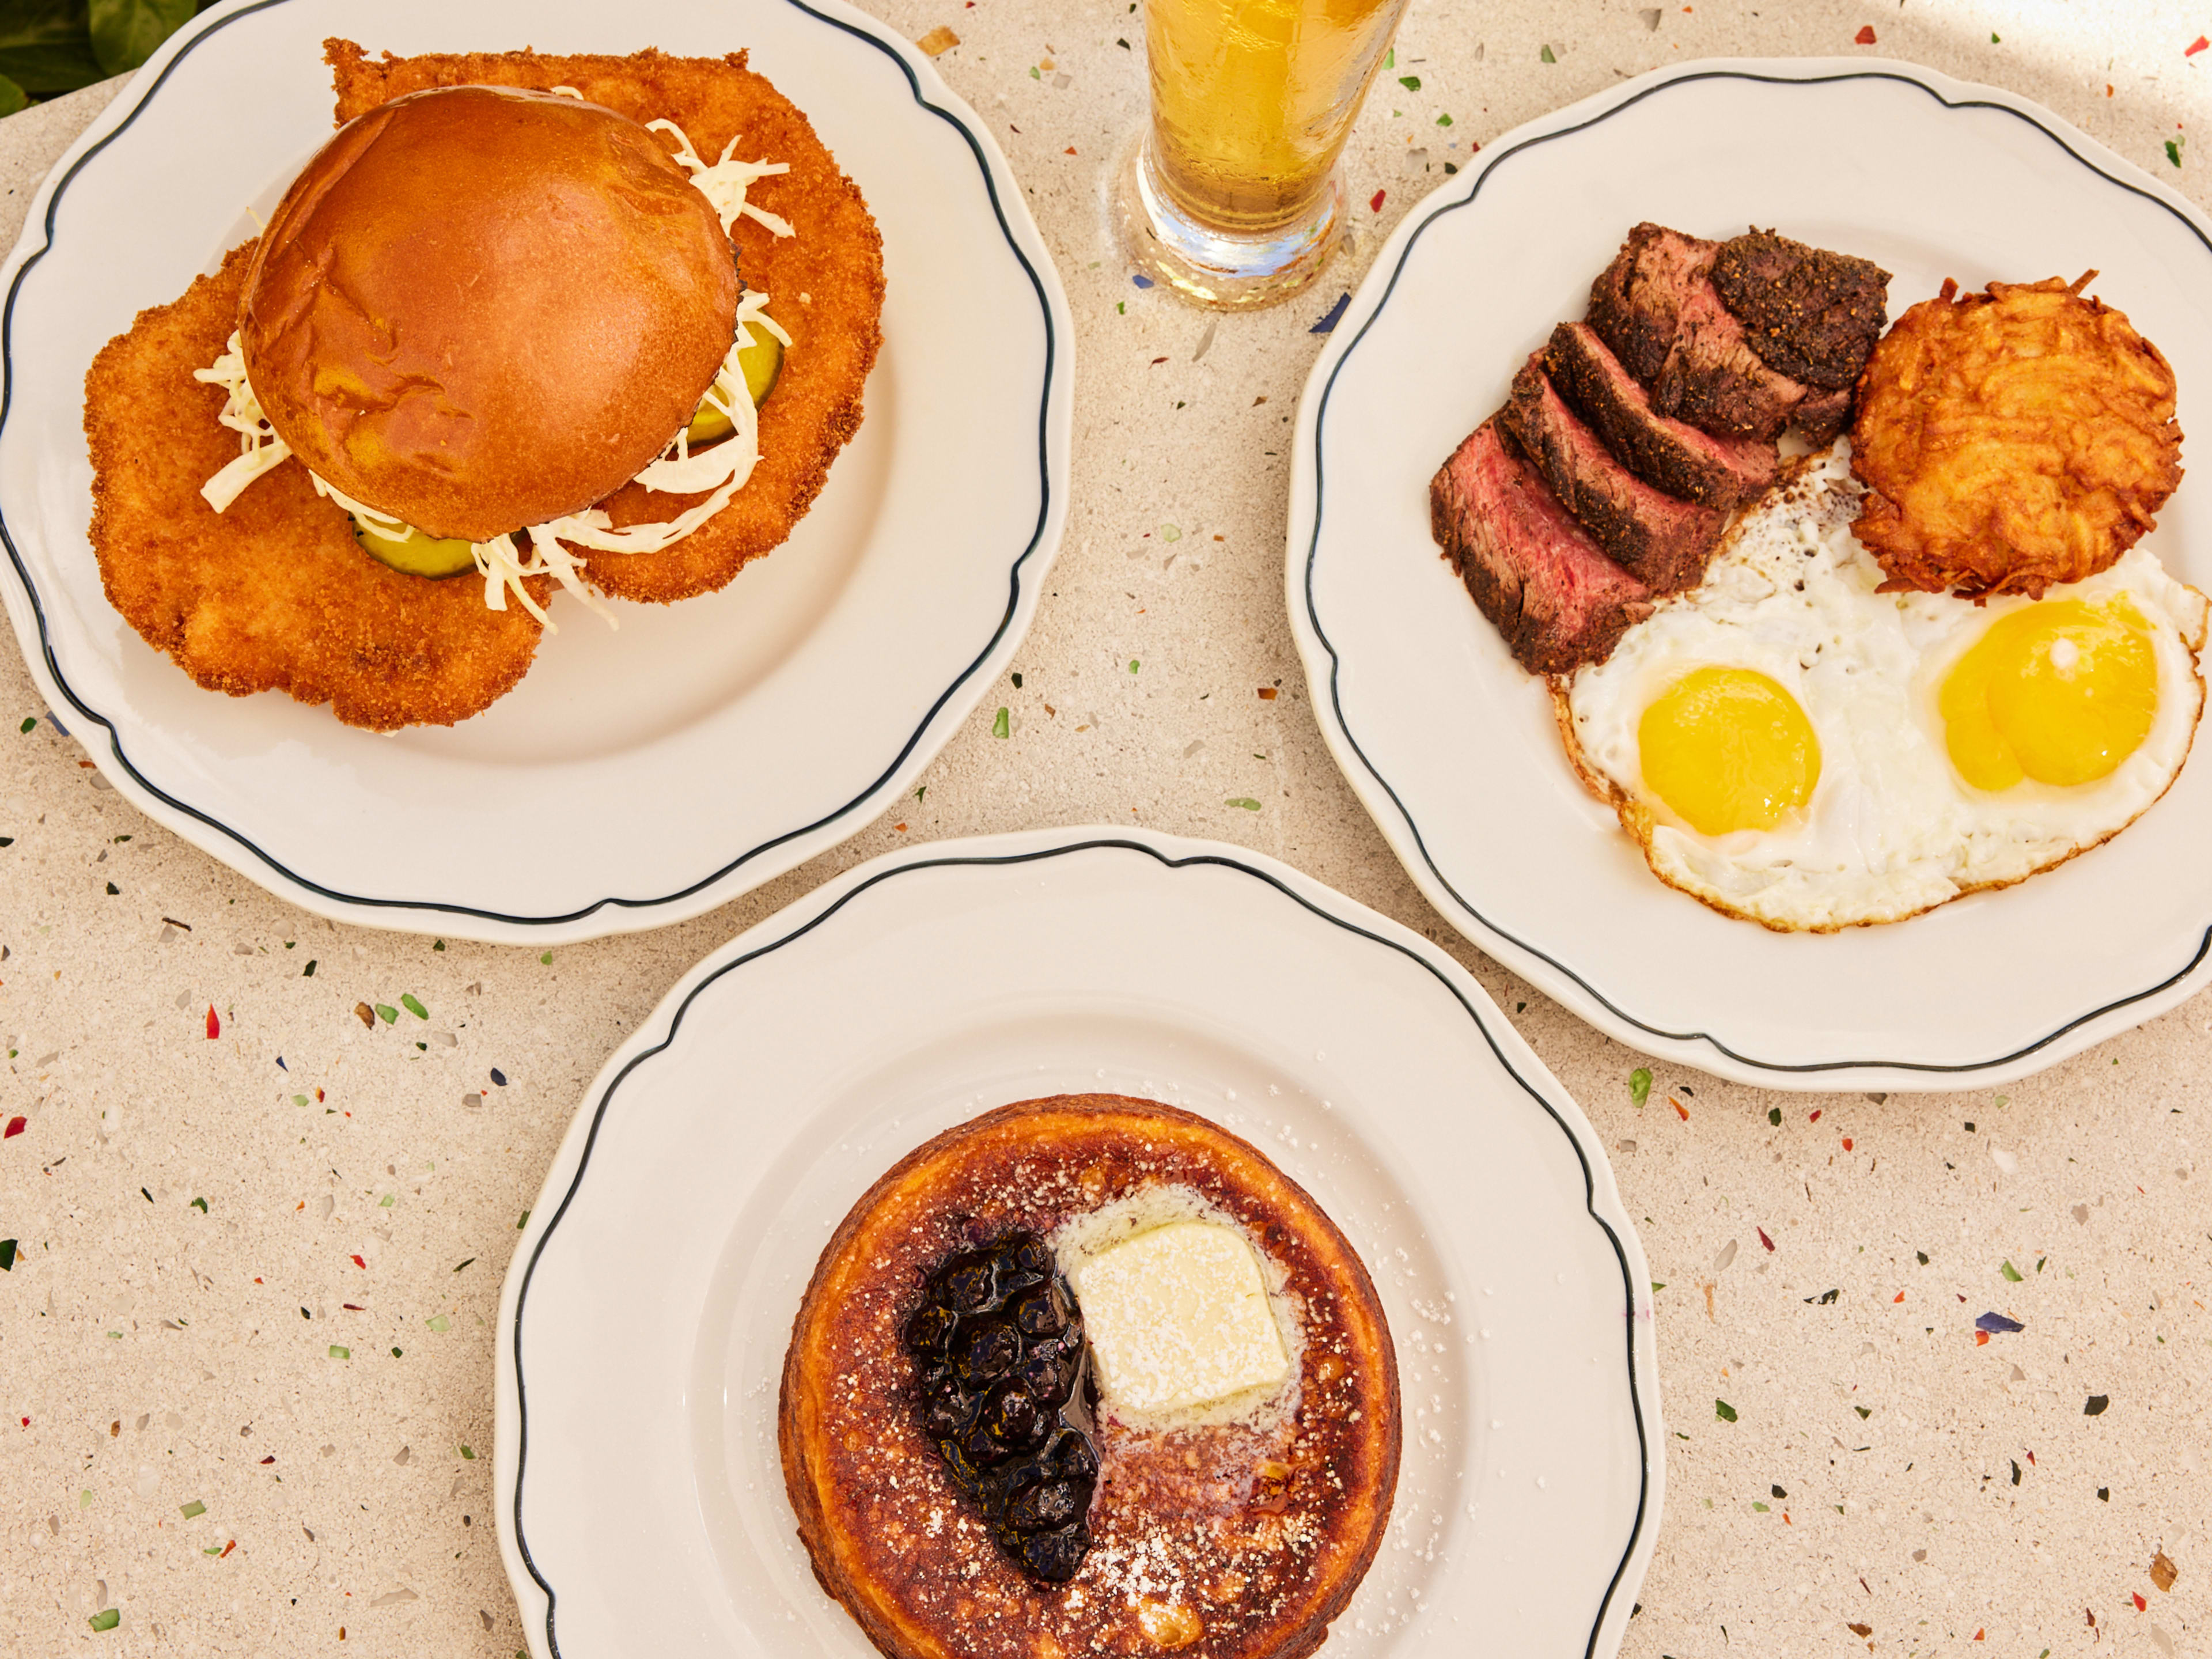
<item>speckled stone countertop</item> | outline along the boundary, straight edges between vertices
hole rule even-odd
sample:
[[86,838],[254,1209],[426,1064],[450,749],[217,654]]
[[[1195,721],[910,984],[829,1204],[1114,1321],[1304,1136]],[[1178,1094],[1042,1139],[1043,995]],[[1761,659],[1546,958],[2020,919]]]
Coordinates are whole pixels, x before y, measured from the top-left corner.
[[[1741,0],[1640,9],[1631,0],[1415,0],[1396,50],[1421,89],[1375,97],[1348,155],[1361,232],[1322,289],[1272,314],[1216,320],[1133,287],[1106,232],[1102,167],[1143,109],[1138,21],[1127,0],[906,0],[874,8],[911,38],[947,24],[962,38],[937,63],[1006,148],[1068,288],[1079,334],[1074,507],[1066,545],[1019,669],[928,771],[927,798],[741,902],[665,931],[539,953],[337,927],[293,909],[139,817],[44,716],[11,640],[0,648],[0,1235],[19,1242],[0,1289],[0,1641],[6,1652],[514,1654],[526,1642],[499,1563],[490,1480],[493,1315],[516,1228],[586,1084],[606,1054],[696,957],[840,869],[907,840],[1054,824],[1133,822],[1256,846],[1443,941],[1474,970],[1596,1122],[1651,1261],[1668,1425],[1668,1507],[1625,1651],[1632,1656],[2212,1654],[2212,1177],[2193,1146],[2212,1097],[2212,1002],[2203,998],[2002,1094],[1778,1097],[1665,1068],[1640,1110],[1627,1087],[1637,1062],[1460,943],[1416,895],[1331,764],[1310,714],[1281,601],[1286,423],[1319,342],[1307,331],[1455,150],[1633,73],[1700,55],[1893,54],[2024,93],[2212,205],[2212,53],[2191,54],[2212,11],[2174,0]],[[119,82],[0,122],[0,246],[10,241],[38,179]],[[428,1018],[365,1030],[353,1007],[405,994]],[[1972,1321],[1990,1310],[2025,1325],[1978,1345]],[[1146,531],[1181,529],[1179,559]]]

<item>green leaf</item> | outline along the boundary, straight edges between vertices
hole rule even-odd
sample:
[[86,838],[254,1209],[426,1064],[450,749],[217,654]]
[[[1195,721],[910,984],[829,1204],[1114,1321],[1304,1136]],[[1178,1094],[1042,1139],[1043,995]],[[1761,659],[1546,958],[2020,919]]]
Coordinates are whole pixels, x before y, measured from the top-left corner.
[[1225,805],[1256,812],[1261,810],[1261,804],[1256,799],[1249,798],[1230,798],[1225,802]]
[[1720,1420],[1735,1424],[1738,1419],[1740,1414],[1734,1407],[1724,1401],[1716,1399],[1716,1416]]
[[[37,723],[36,716],[27,716],[21,722],[19,727],[19,733],[28,734],[35,729]],[[9,84],[15,85],[12,80]],[[19,85],[17,90],[21,90]]]
[[449,1322],[447,1316],[441,1314],[432,1317],[426,1322],[427,1328],[434,1332],[442,1333],[449,1329]]
[[398,1013],[397,1009],[387,1005],[374,1005],[374,1012],[386,1022],[388,1025],[396,1022]]
[[1395,46],[1386,52],[1386,57],[1384,67],[1387,70],[1395,69]]
[[2178,168],[2181,166],[2181,141],[2178,139],[2167,139],[2164,144],[2165,152],[2172,165]]
[[1764,1513],[1771,1512],[1771,1506],[1765,1502],[1754,1500],[1751,1506],[1754,1512]]
[[306,963],[301,977],[313,977],[318,965],[317,960],[311,959]]
[[93,1615],[87,1620],[94,1632],[104,1632],[114,1629],[119,1623],[120,1616],[118,1608],[108,1607]]
[[447,950],[446,942],[441,939],[434,941],[433,947],[434,951],[443,952]]
[[991,728],[991,734],[994,738],[1003,739],[1010,738],[1010,719],[1009,709],[1002,705],[997,709]]
[[525,1226],[529,1218],[531,1212],[526,1209],[520,1215],[516,1224],[516,1231],[521,1231]]
[[1630,1073],[1629,1089],[1632,1104],[1639,1109],[1646,1105],[1653,1084],[1652,1073],[1647,1068],[1639,1066]]
[[197,1197],[191,1201],[191,1207],[197,1207],[204,1214],[209,1213],[207,1202],[204,1197]]
[[14,1238],[0,1239],[0,1270],[11,1272],[18,1253],[18,1241]]
[[540,960],[541,965],[550,965],[553,959],[553,953],[549,951],[541,954]]
[[50,95],[73,90],[104,78],[106,72],[94,54],[82,0],[15,0],[0,13],[0,70],[30,95]]
[[2008,1259],[2001,1263],[2000,1270],[2003,1278],[2011,1282],[2018,1283],[2022,1281],[2023,1276]]
[[1421,82],[1419,76],[1410,75],[1400,77],[1400,84],[1409,91],[1418,91],[1421,89]]
[[1654,1292],[1663,1290],[1666,1286],[1666,1281],[1651,1281],[1651,1288]]
[[203,1501],[194,1499],[180,1506],[180,1512],[185,1519],[194,1518],[205,1513],[206,1508]]
[[336,1359],[350,1359],[349,1347],[332,1344],[328,1350],[328,1357]]
[[1769,1109],[1768,1120],[1771,1125],[1778,1127],[1782,1121],[1780,1109],[1777,1107]]
[[141,66],[167,38],[193,16],[196,8],[195,0],[89,0],[88,9],[88,33],[94,54],[106,74],[121,74]]
[[[26,107],[28,100],[27,93],[20,84],[5,76],[0,76],[0,118],[14,113]],[[26,721],[22,730],[27,732],[35,726],[35,720]]]
[[427,1020],[428,1016],[426,1007],[411,994],[404,994],[400,1000],[401,1006],[418,1018]]
[[1557,60],[1552,47],[1547,44],[1541,47],[1540,53],[1540,60],[1546,64],[1555,64]]
[[1448,113],[1440,113],[1437,118],[1436,124],[1440,126],[1449,128],[1453,125],[1452,117]]
[[459,1449],[461,1456],[466,1461],[476,1461],[477,1455],[471,1448],[465,1443],[460,1445]]
[[1127,671],[1135,675],[1139,670],[1139,660],[1133,659],[1129,663]]
[[1861,1416],[1863,1420],[1870,1418],[1872,1409],[1861,1406],[1856,1406],[1852,1408]]

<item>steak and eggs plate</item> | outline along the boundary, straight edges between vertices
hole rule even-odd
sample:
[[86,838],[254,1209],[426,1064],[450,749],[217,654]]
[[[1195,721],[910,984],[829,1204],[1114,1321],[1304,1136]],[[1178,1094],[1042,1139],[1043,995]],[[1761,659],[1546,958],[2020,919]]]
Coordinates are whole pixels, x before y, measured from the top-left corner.
[[2180,773],[2203,708],[2207,601],[2137,544],[2180,479],[2173,376],[2156,349],[2079,281],[2004,284],[1960,299],[1952,283],[1884,333],[1888,275],[1866,261],[1757,229],[1721,244],[1644,223],[1593,285],[1585,321],[1562,323],[1516,375],[1507,404],[1464,441],[1431,482],[1431,526],[1445,554],[1524,668],[1547,678],[1567,760],[1585,787],[1613,809],[1658,878],[1721,912],[1784,932],[1898,921],[1971,892],[2010,885],[2101,844],[2148,811]]

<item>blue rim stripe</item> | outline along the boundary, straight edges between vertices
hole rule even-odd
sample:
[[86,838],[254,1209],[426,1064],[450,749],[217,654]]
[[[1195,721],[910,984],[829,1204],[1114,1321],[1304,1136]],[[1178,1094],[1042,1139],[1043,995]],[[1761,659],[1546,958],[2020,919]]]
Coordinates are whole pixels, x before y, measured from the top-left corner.
[[1114,836],[1096,836],[1027,853],[921,857],[875,873],[798,927],[725,963],[687,993],[672,1017],[667,1036],[633,1057],[608,1084],[595,1109],[575,1172],[531,1253],[518,1295],[512,1339],[519,1422],[517,1466],[513,1508],[515,1541],[526,1568],[548,1600],[544,1628],[549,1651],[558,1659],[556,1591],[531,1554],[523,1522],[523,1492],[527,1468],[528,1410],[523,1365],[522,1327],[527,1299],[543,1252],[576,1197],[614,1095],[642,1064],[672,1048],[694,1002],[719,981],[817,930],[871,889],[902,875],[944,868],[1016,866],[1099,849],[1141,853],[1170,871],[1211,866],[1235,871],[1265,884],[1314,916],[1409,959],[1433,977],[1468,1014],[1501,1067],[1565,1136],[1583,1173],[1586,1213],[1605,1235],[1620,1272],[1628,1316],[1622,1321],[1631,1408],[1638,1442],[1638,1492],[1635,1517],[1622,1553],[1601,1599],[1583,1658],[1594,1656],[1607,1615],[1635,1554],[1650,1515],[1651,1449],[1646,1432],[1635,1349],[1637,1291],[1620,1236],[1595,1209],[1594,1170],[1580,1141],[1556,1109],[1508,1058],[1482,1014],[1443,969],[1420,951],[1322,907],[1270,873],[1220,853],[1172,856],[1146,842]]
[[1983,99],[1950,100],[1935,87],[1908,75],[1874,70],[1795,76],[1745,70],[1709,70],[1690,72],[1652,85],[1576,125],[1526,139],[1493,157],[1474,178],[1465,198],[1433,211],[1413,231],[1378,300],[1330,372],[1317,407],[1314,441],[1315,505],[1304,581],[1307,621],[1330,660],[1328,696],[1337,729],[1378,787],[1388,795],[1436,883],[1480,928],[1553,969],[1623,1023],[1663,1042],[1704,1044],[1733,1061],[1778,1074],[1808,1074],[1874,1068],[1929,1074],[1968,1074],[2023,1059],[2106,1015],[2158,995],[2195,972],[2212,951],[2212,925],[2208,927],[2187,961],[2157,981],[2083,1013],[2009,1053],[1981,1060],[1950,1063],[1873,1059],[1785,1063],[1743,1054],[1703,1030],[1677,1031],[1649,1024],[1628,1011],[1561,959],[1489,920],[1442,871],[1404,800],[1353,736],[1340,699],[1341,658],[1322,623],[1314,590],[1326,494],[1322,435],[1338,376],[1387,306],[1421,238],[1436,222],[1473,204],[1492,173],[1528,149],[1584,131],[1660,93],[1705,80],[1735,80],[1783,86],[1813,86],[1860,80],[1889,81],[1917,88],[1948,110],[1986,109],[2012,116],[2046,137],[2071,160],[2115,186],[2148,201],[2178,221],[2212,254],[2212,240],[2191,218],[2154,193],[2105,171],[2034,116],[2005,103]]
[[[1009,226],[996,179],[976,134],[953,112],[928,100],[911,66],[884,40],[799,0],[781,1],[884,53],[904,74],[915,103],[958,131],[975,160],[1001,233],[1036,296],[1045,335],[1045,357],[1037,429],[1040,501],[1031,538],[1010,568],[1007,603],[988,640],[933,702],[893,757],[860,793],[817,819],[769,838],[681,889],[649,899],[609,896],[565,913],[544,915],[516,915],[444,901],[367,896],[342,891],[300,874],[258,845],[247,835],[155,786],[125,753],[117,724],[83,701],[65,678],[56,657],[40,594],[1,515],[0,538],[33,612],[46,668],[74,711],[106,731],[109,748],[118,765],[149,795],[170,809],[210,827],[290,886],[340,904],[369,909],[422,911],[520,927],[563,927],[608,908],[648,910],[692,897],[769,852],[878,805],[877,798],[914,754],[947,703],[971,680],[1008,635],[1019,608],[1026,566],[1043,544],[1054,497],[1049,441],[1054,380],[1060,348],[1049,297],[1037,270]],[[15,302],[26,276],[53,246],[55,222],[64,192],[81,171],[129,127],[185,57],[225,27],[287,0],[262,0],[221,19],[180,48],[121,122],[75,162],[53,191],[45,217],[46,245],[27,258],[16,274],[0,313],[0,365],[5,365],[5,390],[0,392],[0,431],[5,428],[14,384],[11,346]]]

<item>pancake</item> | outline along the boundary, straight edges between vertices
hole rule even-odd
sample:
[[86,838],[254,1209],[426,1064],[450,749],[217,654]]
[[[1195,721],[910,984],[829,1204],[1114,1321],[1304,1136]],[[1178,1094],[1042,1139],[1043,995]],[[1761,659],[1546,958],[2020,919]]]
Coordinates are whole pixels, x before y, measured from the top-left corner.
[[[741,280],[770,296],[769,313],[793,338],[774,390],[759,408],[759,465],[726,507],[692,534],[658,554],[586,553],[585,579],[610,596],[666,603],[720,589],[747,563],[781,545],[820,492],[834,459],[861,423],[863,385],[878,351],[884,286],[880,236],[862,198],[801,112],[736,53],[721,59],[675,58],[651,50],[628,57],[498,52],[368,58],[356,44],[335,39],[324,44],[334,72],[340,124],[392,99],[436,86],[495,85],[548,91],[559,85],[641,123],[668,118],[684,130],[697,155],[712,161],[735,137],[740,158],[786,163],[791,171],[759,179],[748,191],[748,202],[790,222],[795,234],[780,238],[749,216],[733,227]],[[631,483],[602,502],[616,526],[670,519],[704,497],[651,493]]]
[[[1397,1376],[1392,1340],[1370,1280],[1349,1243],[1310,1198],[1249,1144],[1188,1112],[1128,1097],[1070,1096],[1007,1105],[941,1134],[899,1162],[856,1203],[824,1249],[796,1318],[782,1380],[778,1433],[787,1491],[817,1579],[892,1659],[1048,1659],[1092,1650],[1148,1653],[1188,1649],[1212,1659],[1297,1659],[1319,1647],[1371,1563],[1389,1516],[1401,1447]],[[1251,1245],[1291,1341],[1287,1380],[1237,1416],[1146,1421],[1085,1386],[1063,1416],[1086,1422],[1097,1459],[1085,1554],[1062,1583],[1018,1569],[922,1427],[917,1401],[923,1381],[905,1343],[932,1275],[960,1254],[1028,1233],[1048,1240],[1063,1273],[1102,1225],[1146,1210],[1229,1224]]]

